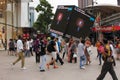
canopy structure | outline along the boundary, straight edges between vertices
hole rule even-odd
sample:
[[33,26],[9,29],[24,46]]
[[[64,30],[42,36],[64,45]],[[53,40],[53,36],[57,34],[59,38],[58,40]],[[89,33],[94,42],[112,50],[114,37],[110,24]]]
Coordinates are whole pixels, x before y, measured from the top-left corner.
[[[97,17],[98,12],[99,14],[100,19],[101,19],[99,23],[101,23],[97,26],[93,26],[95,27],[91,29],[94,31],[99,31],[99,30],[103,32],[119,31],[120,31],[120,6],[110,5],[98,5],[94,6],[89,6],[83,9],[86,11]],[[114,25],[114,29],[113,27]]]
[[110,5],[97,5],[93,6],[89,6],[83,9],[86,11],[94,15],[96,15],[99,11],[101,13],[101,17],[102,19],[110,16],[117,13],[120,13],[120,6]]

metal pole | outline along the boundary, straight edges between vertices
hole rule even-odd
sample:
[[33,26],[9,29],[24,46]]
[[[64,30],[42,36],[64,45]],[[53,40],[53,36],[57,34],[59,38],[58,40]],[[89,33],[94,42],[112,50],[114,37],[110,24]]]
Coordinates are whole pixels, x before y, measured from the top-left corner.
[[6,50],[7,48],[7,40],[8,42],[7,37],[7,9],[6,11],[7,7],[7,0],[5,0],[5,7],[6,7],[4,12],[5,14],[5,40]]
[[[14,18],[13,11],[13,0],[12,1],[11,5],[12,3],[11,7],[12,11],[12,25],[14,25],[14,20],[13,16]],[[12,40],[14,36],[13,37],[14,33],[14,26],[12,26]]]

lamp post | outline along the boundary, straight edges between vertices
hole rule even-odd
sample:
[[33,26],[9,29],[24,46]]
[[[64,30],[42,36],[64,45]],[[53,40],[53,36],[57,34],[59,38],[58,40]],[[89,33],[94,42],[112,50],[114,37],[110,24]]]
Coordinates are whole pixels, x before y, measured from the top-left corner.
[[[94,13],[94,3],[97,4],[97,2],[93,0],[92,1],[92,8],[91,6],[92,15],[96,15]],[[98,41],[97,40],[98,35],[97,37],[98,33],[97,35],[98,32],[97,30],[95,35],[96,35],[95,37],[97,38],[94,40]],[[98,27],[98,23],[96,23],[96,19],[94,25],[96,27]],[[97,25],[96,26],[96,24],[97,24]]]

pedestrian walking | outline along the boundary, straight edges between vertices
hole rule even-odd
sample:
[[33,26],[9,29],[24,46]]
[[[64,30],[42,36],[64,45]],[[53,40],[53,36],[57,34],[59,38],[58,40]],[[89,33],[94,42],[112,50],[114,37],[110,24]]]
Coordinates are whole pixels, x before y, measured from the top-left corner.
[[91,42],[89,38],[86,38],[85,43],[85,51],[86,61],[86,65],[87,65],[91,63],[90,56],[88,49],[91,45]]
[[42,37],[44,38],[41,38],[39,45],[40,57],[41,57],[40,60],[41,58],[40,62],[41,60],[40,65],[40,72],[44,72],[45,71],[46,59],[46,45],[47,45],[45,41],[46,41],[46,37]]
[[66,41],[64,40],[63,39],[61,43],[62,49],[62,59],[64,59],[65,55],[66,53],[67,55],[67,48],[68,46]]
[[40,59],[39,46],[39,38],[36,38],[34,41],[34,45],[35,57],[36,63],[40,63]]
[[79,44],[78,45],[78,55],[80,59],[80,69],[85,69],[85,65],[84,67],[85,61],[85,52],[84,54],[85,46],[84,45],[85,41],[84,40],[80,40]]
[[77,63],[77,57],[75,57],[73,56],[77,54],[77,45],[75,40],[73,40],[73,43],[72,41],[70,52],[71,50],[70,58],[70,62],[71,64],[73,59],[74,59],[74,63]]
[[102,55],[104,52],[104,45],[101,41],[100,43],[100,46],[98,48],[98,53],[99,61],[99,65],[103,64],[102,63]]
[[49,65],[53,63],[53,68],[55,69],[59,67],[56,65],[56,56],[57,58],[56,54],[57,56],[57,51],[56,47],[55,38],[53,35],[51,38],[51,40],[48,45],[47,50],[51,56],[52,59],[51,60],[48,64],[47,62],[47,67],[49,70]]
[[30,45],[30,52],[33,57],[33,40],[34,39],[30,38],[29,47]]
[[58,59],[61,64],[62,66],[64,63],[61,57],[60,56],[60,41],[59,43],[58,38],[55,39],[55,40],[57,52],[58,52],[57,55],[56,63],[57,61],[58,63]]
[[112,49],[111,51],[110,46],[111,45],[107,44],[106,43],[108,41],[105,41],[106,46],[105,44],[105,53],[103,55],[104,65],[103,63],[102,69],[100,74],[97,78],[97,80],[103,80],[107,72],[109,72],[113,79],[114,80],[118,80],[118,79],[114,70],[113,64],[114,62],[114,60],[112,56]]
[[17,45],[17,47],[18,59],[13,62],[12,65],[14,65],[19,61],[21,60],[21,69],[26,69],[24,65],[25,64],[25,60],[23,52],[24,51],[23,48],[23,43],[21,39],[21,36],[18,36]]

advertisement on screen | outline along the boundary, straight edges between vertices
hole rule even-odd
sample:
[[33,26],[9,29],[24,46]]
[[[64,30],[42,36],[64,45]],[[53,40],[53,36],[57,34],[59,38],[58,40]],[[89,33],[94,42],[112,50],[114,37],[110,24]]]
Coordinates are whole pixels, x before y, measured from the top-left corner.
[[94,17],[89,15],[90,14],[85,13],[84,11],[79,8],[75,6],[58,6],[58,7],[55,14],[54,19],[52,23],[50,31],[57,34],[68,37],[72,36],[77,38],[89,36],[92,30],[91,29],[91,28],[93,25],[95,19]]

